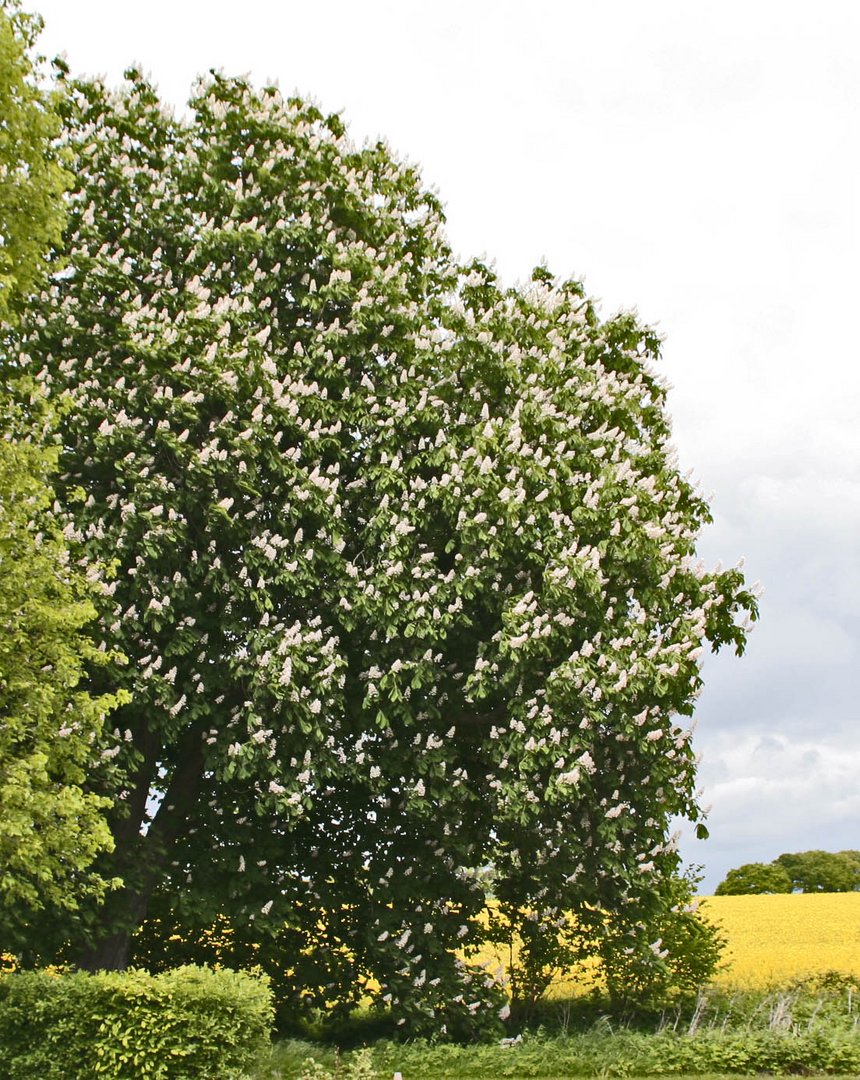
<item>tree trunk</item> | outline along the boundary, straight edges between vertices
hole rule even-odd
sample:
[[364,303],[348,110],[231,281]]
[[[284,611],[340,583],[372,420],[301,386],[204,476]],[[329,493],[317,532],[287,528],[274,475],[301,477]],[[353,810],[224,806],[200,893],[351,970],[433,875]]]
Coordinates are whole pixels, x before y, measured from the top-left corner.
[[[97,938],[96,942],[79,957],[76,965],[82,970],[93,972],[100,971],[121,971],[128,967],[132,930],[122,928]],[[114,918],[107,917],[104,921],[106,925],[119,924],[123,926],[138,926],[145,919],[151,887],[146,896],[142,893],[130,894],[124,890],[108,902],[110,913]]]
[[93,942],[79,953],[76,963],[79,968],[86,971],[123,970],[128,964],[132,934],[145,919],[150,898],[170,857],[173,847],[197,801],[203,776],[203,734],[198,730],[188,730],[176,751],[177,763],[155,815],[146,834],[141,833],[146,797],[141,798],[140,788],[145,782],[147,793],[155,768],[155,760],[148,755],[136,778],[130,801],[136,809],[129,816],[115,820],[112,826],[116,847],[111,872],[123,878],[125,885],[108,898],[100,910],[101,926]]

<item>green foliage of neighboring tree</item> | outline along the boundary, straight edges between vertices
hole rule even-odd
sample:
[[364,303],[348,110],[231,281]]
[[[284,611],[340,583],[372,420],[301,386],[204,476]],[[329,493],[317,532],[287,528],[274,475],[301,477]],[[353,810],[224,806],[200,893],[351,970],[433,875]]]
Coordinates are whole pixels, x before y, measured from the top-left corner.
[[53,496],[50,481],[57,452],[24,435],[33,430],[33,414],[45,415],[35,400],[24,418],[4,396],[0,409],[0,939],[7,950],[31,947],[29,928],[42,911],[52,920],[76,909],[84,898],[102,898],[108,883],[92,867],[95,856],[114,847],[104,813],[112,800],[91,790],[98,768],[103,717],[118,702],[110,695],[93,696],[82,687],[86,665],[107,663],[83,630],[95,617],[93,584],[70,559],[67,541],[49,513]]
[[790,879],[793,889],[803,892],[847,892],[860,888],[860,863],[857,852],[851,851],[835,853],[819,850],[811,850],[805,852],[781,854],[775,861],[778,866],[782,867]]
[[715,895],[739,895],[791,893],[793,888],[792,881],[784,867],[776,863],[749,863],[728,871],[726,877],[715,889]]
[[[113,795],[108,766],[100,757],[102,728],[105,715],[118,701],[110,694],[91,695],[86,688],[88,669],[108,662],[106,654],[97,650],[84,629],[95,619],[95,585],[72,557],[66,537],[52,515],[52,482],[59,450],[53,445],[52,412],[43,392],[23,377],[18,356],[0,342],[0,941],[5,949],[25,950],[33,945],[33,927],[42,915],[48,925],[77,910],[83,899],[100,899],[110,883],[92,867],[95,856],[114,847],[104,812],[113,799],[96,790],[101,783]],[[61,195],[70,182],[52,142],[61,129],[53,95],[37,86],[33,45],[42,23],[11,1],[0,6],[0,325],[16,321],[15,310],[45,278],[51,247],[61,240],[64,215]]]
[[42,25],[39,17],[23,13],[15,0],[5,0],[0,6],[0,322],[12,318],[14,305],[42,283],[47,267],[47,253],[61,241],[63,222],[62,195],[72,182],[55,144],[61,126],[53,95],[40,87],[36,77],[33,49]]
[[64,105],[75,181],[66,240],[67,263],[25,318],[17,340],[22,362],[53,398],[63,400],[60,498],[71,537],[94,560],[117,562],[99,607],[106,649],[127,653],[131,664],[104,669],[104,686],[123,685],[134,695],[119,715],[115,763],[125,772],[111,824],[116,852],[103,865],[126,886],[82,924],[73,945],[88,967],[124,965],[130,936],[157,891],[183,923],[207,927],[218,915],[274,933],[291,925],[296,970],[311,951],[313,1003],[327,1008],[369,994],[411,1030],[465,1030],[499,994],[488,975],[457,957],[485,939],[486,892],[476,868],[492,865],[499,904],[548,919],[561,910],[599,928],[607,910],[640,955],[652,955],[654,921],[674,904],[666,889],[679,861],[666,829],[673,814],[700,820],[688,718],[701,685],[699,657],[705,645],[742,647],[757,604],[738,569],[707,571],[694,554],[709,507],[679,472],[670,440],[656,334],[627,313],[602,322],[578,282],[558,282],[540,268],[522,289],[503,289],[483,264],[458,265],[447,248],[438,200],[383,145],[355,148],[339,121],[306,104],[217,75],[198,86],[187,122],[165,113],[151,87],[137,74],[116,94],[95,82],[70,83]]

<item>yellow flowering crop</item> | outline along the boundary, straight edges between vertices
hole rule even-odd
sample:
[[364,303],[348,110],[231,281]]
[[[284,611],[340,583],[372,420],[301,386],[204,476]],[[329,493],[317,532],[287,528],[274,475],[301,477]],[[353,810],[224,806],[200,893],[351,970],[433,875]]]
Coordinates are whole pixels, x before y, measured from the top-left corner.
[[[702,897],[699,909],[702,915],[720,927],[727,942],[723,957],[724,969],[715,980],[720,984],[751,988],[782,984],[803,976],[831,971],[860,976],[860,892],[846,893]],[[584,992],[599,984],[599,965],[594,962],[557,976],[548,989],[547,996],[557,998]],[[492,969],[498,966],[507,967],[508,958],[503,951],[487,948],[477,957]]]
[[831,970],[860,975],[860,892],[840,893],[733,896],[716,896],[703,899],[700,908],[702,914],[720,926],[728,942],[723,958],[727,967],[718,980],[738,985],[759,986]]

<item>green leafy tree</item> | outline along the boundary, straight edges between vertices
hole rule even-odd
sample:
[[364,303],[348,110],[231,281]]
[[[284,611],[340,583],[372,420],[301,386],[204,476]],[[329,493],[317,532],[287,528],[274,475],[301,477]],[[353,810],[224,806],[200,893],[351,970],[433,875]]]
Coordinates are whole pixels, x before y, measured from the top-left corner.
[[57,453],[22,435],[33,430],[33,414],[40,415],[39,402],[34,402],[25,417],[17,413],[5,395],[0,411],[0,715],[0,939],[6,949],[27,949],[31,924],[42,911],[52,919],[77,909],[83,899],[102,898],[109,883],[92,868],[96,854],[112,849],[113,842],[104,813],[112,800],[91,790],[90,783],[100,770],[99,743],[105,715],[117,702],[112,695],[91,696],[82,686],[88,664],[104,664],[108,658],[97,650],[83,629],[94,619],[93,585],[70,559],[67,541],[49,513],[53,496],[49,481]]
[[4,0],[0,6],[0,321],[10,320],[16,302],[40,285],[47,268],[47,254],[61,240],[63,221],[62,195],[72,180],[63,166],[55,141],[61,127],[53,95],[40,86],[36,77],[37,59],[33,52],[42,24],[37,16],[25,14],[14,0]]
[[[31,946],[32,925],[42,913],[50,921],[77,909],[82,900],[101,899],[110,883],[93,868],[94,856],[114,846],[104,813],[112,800],[94,789],[109,770],[100,754],[100,739],[105,715],[117,702],[111,694],[91,695],[85,688],[89,667],[106,663],[107,655],[96,650],[85,629],[95,616],[95,584],[75,562],[66,538],[50,512],[54,497],[51,485],[59,448],[52,446],[52,412],[42,391],[22,377],[17,357],[0,346],[0,935],[4,948],[16,950]],[[45,277],[51,247],[61,239],[64,216],[61,196],[70,181],[52,141],[60,132],[60,118],[53,110],[54,97],[37,85],[33,47],[42,23],[10,2],[0,6],[0,324],[15,321],[15,309]]]
[[860,888],[860,865],[856,852],[850,851],[835,853],[818,850],[811,850],[805,852],[781,854],[774,862],[787,873],[794,890],[805,892],[846,892]]
[[656,905],[647,924],[650,939],[644,949],[640,942],[631,939],[628,919],[609,914],[607,932],[602,935],[600,948],[601,968],[610,997],[617,1003],[640,1009],[661,1008],[670,1002],[694,998],[717,971],[726,941],[720,929],[699,913],[695,890],[698,880],[693,871],[664,880],[661,905]]
[[795,853],[784,853],[770,864],[752,863],[729,871],[714,892],[719,895],[767,893],[810,892],[845,892],[860,889],[860,853],[850,850],[834,853],[817,850]]
[[793,890],[792,880],[784,867],[776,863],[749,863],[733,869],[729,870],[724,880],[719,883],[715,890],[715,895],[739,895],[789,893]]
[[855,868],[858,880],[855,888],[860,887],[860,851],[850,849],[841,851],[838,854],[848,860],[849,863]]
[[655,361],[659,338],[627,313],[602,322],[578,281],[558,282],[543,268],[521,289],[502,289],[486,266],[452,259],[437,199],[381,144],[356,149],[338,119],[277,91],[214,75],[195,90],[188,121],[165,113],[151,87],[134,71],[115,94],[96,82],[70,84],[65,103],[75,178],[66,243],[68,262],[28,315],[17,340],[23,363],[68,410],[63,414],[60,501],[88,558],[117,561],[100,609],[106,649],[120,649],[132,662],[103,672],[134,695],[118,717],[115,763],[126,772],[111,823],[116,852],[104,864],[126,887],[76,928],[74,946],[86,966],[121,966],[154,891],[200,927],[217,917],[294,932],[295,956],[313,956],[312,1001],[352,1003],[366,991],[412,1030],[465,1030],[498,995],[489,976],[458,957],[487,935],[481,867],[493,865],[495,896],[510,909],[591,915],[612,908],[644,949],[678,859],[666,826],[675,813],[700,821],[689,727],[705,645],[742,647],[757,604],[739,569],[707,571],[694,554],[709,508],[678,470]]

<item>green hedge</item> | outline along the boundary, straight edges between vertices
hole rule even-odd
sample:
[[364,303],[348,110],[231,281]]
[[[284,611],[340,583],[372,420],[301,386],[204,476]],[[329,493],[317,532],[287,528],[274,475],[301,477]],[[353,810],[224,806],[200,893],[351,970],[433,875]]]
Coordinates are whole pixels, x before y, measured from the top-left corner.
[[268,1043],[273,1014],[268,981],[228,970],[183,967],[154,976],[138,970],[100,974],[29,972],[0,975],[0,1080],[210,1080],[243,1080]]
[[[378,1043],[373,1050],[372,1063],[380,1076],[389,1076],[398,1069],[407,1080],[480,1080],[484,1078],[519,1080],[526,1078],[648,1077],[708,1075],[823,1075],[860,1076],[860,1037],[847,1031],[810,1031],[799,1033],[780,1031],[745,1032],[712,1030],[689,1036],[671,1033],[651,1034],[621,1031],[613,1034],[591,1033],[550,1039],[527,1035],[520,1044],[509,1047],[490,1045],[473,1046]],[[287,1058],[288,1043],[276,1056],[284,1077],[302,1075]],[[297,1060],[308,1056],[308,1045],[295,1047],[292,1057]],[[321,1080],[326,1076],[324,1070],[317,1069]]]

